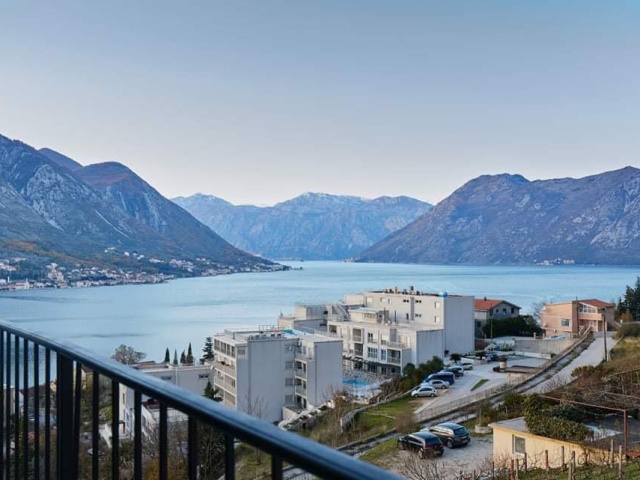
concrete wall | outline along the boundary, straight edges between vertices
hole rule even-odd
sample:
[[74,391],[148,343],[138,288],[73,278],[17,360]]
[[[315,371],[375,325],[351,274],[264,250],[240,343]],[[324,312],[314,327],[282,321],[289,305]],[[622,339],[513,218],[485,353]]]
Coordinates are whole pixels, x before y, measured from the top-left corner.
[[414,354],[411,362],[415,365],[429,361],[434,355],[444,359],[444,338],[445,336],[443,330],[426,330],[422,331],[416,332],[416,348],[413,350]]
[[550,340],[527,338],[516,337],[514,347],[514,351],[528,353],[543,354],[541,355],[557,354],[567,348],[575,342],[574,340],[569,338],[565,340]]
[[457,353],[464,354],[474,351],[475,333],[474,310],[474,297],[468,296],[451,296],[444,298],[444,323],[445,337],[444,339],[445,349],[452,353]]
[[269,422],[281,421],[282,408],[285,396],[285,379],[287,372],[293,378],[293,369],[285,370],[286,361],[293,361],[295,352],[285,352],[285,345],[288,340],[267,338],[247,341],[248,352],[247,357],[246,376],[242,376],[239,370],[237,381],[238,387],[246,383],[246,388],[238,388],[237,409]]
[[316,407],[327,401],[332,399],[332,395],[340,391],[343,387],[342,378],[342,341],[336,340],[337,341],[316,342],[313,344],[314,352],[313,356],[315,360],[307,363],[307,400],[310,405]]

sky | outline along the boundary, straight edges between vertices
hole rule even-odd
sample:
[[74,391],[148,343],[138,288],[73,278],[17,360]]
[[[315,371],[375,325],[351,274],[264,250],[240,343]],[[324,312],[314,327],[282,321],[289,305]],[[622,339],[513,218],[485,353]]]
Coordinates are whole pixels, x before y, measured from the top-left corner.
[[204,192],[238,204],[270,205],[308,191],[361,196],[407,195],[436,204],[472,178],[485,174],[520,173],[530,180],[565,177],[581,177],[640,163],[640,1],[467,1],[289,0],[178,1],[150,0],[96,2],[0,0],[0,133],[39,148],[50,147],[85,165],[106,161],[121,161],[168,198]]

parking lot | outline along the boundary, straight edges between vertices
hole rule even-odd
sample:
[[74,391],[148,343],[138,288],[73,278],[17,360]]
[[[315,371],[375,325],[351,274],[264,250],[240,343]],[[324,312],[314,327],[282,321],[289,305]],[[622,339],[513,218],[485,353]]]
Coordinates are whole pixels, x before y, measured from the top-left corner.
[[[424,397],[420,398],[422,405],[416,410],[416,414],[424,408],[443,405],[449,402],[453,402],[466,397],[472,392],[472,388],[478,384],[483,379],[487,381],[473,391],[475,393],[488,389],[506,384],[508,380],[507,374],[493,371],[493,367],[497,366],[498,362],[481,363],[480,361],[476,361],[472,370],[465,370],[464,375],[458,378],[450,388],[446,389],[437,389],[437,397]],[[543,364],[547,360],[541,359],[514,355],[509,357],[508,366],[520,365],[530,367],[537,367]]]
[[459,479],[461,474],[472,474],[473,472],[490,471],[493,453],[493,445],[491,435],[479,437],[473,437],[471,441],[467,446],[450,449],[445,447],[443,455],[437,458],[420,460],[414,452],[406,451],[398,451],[392,461],[394,465],[389,465],[389,469],[401,474],[407,475],[407,469],[411,469],[416,463],[425,462],[429,462],[443,475],[443,479]]

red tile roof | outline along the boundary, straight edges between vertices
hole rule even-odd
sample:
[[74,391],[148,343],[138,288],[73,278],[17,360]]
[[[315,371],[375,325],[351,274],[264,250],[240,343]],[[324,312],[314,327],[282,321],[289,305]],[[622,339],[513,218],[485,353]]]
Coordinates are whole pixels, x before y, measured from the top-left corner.
[[487,311],[493,308],[502,302],[502,300],[496,299],[488,299],[484,298],[486,299],[475,299],[475,307],[474,305],[475,310],[483,311]]

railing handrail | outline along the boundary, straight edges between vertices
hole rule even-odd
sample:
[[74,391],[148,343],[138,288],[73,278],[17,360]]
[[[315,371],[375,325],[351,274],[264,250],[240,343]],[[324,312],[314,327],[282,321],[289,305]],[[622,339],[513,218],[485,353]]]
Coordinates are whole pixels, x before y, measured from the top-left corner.
[[325,446],[289,432],[285,432],[270,424],[241,412],[225,407],[203,396],[195,394],[105,357],[96,356],[95,352],[67,341],[58,339],[54,340],[39,333],[33,332],[6,322],[0,322],[0,329],[52,350],[64,357],[90,367],[100,374],[104,374],[122,384],[138,390],[143,394],[160,401],[195,418],[200,421],[269,453],[275,454],[295,466],[327,478],[346,479],[396,479],[400,477]]

